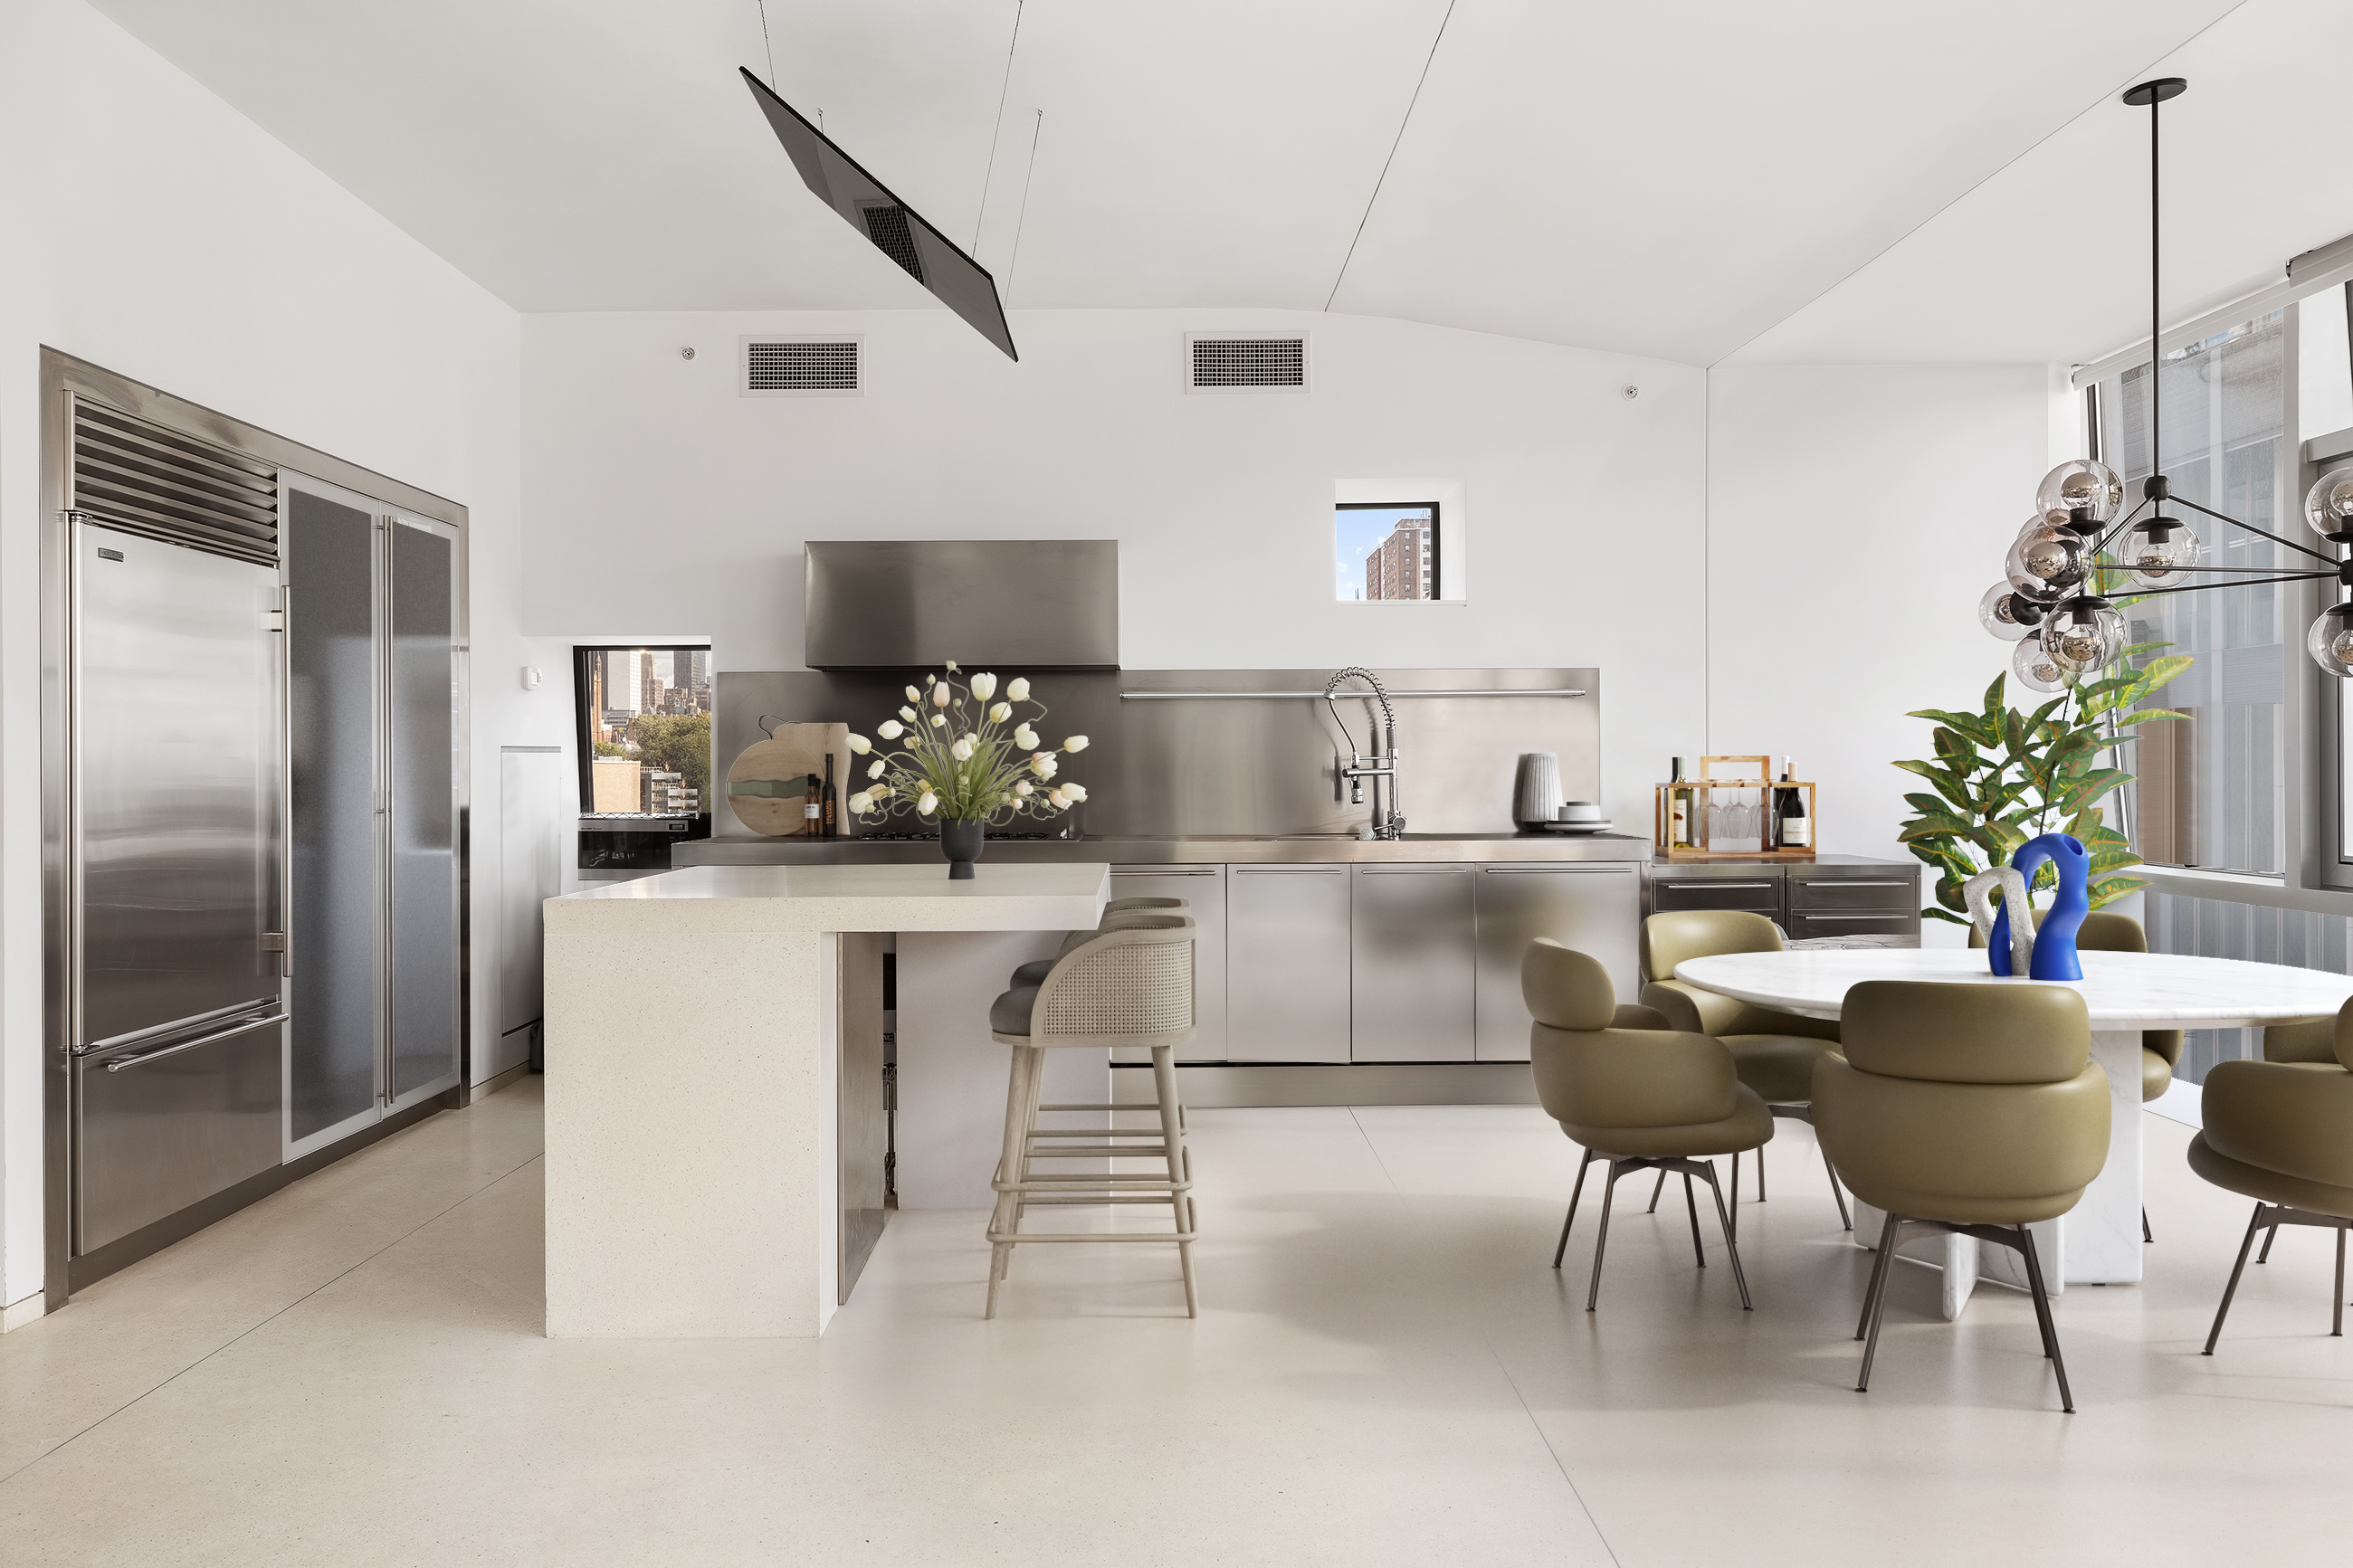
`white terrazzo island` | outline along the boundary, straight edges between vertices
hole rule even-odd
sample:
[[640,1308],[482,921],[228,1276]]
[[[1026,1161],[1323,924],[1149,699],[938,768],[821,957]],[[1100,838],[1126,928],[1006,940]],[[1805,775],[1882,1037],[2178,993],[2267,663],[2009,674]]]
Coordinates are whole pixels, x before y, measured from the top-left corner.
[[860,933],[1052,931],[1093,927],[1109,895],[1107,864],[983,864],[975,880],[950,882],[944,864],[806,867],[697,867],[572,894],[545,903],[546,1333],[552,1338],[807,1337],[819,1333],[838,1304],[839,1276],[837,1134],[844,970]]

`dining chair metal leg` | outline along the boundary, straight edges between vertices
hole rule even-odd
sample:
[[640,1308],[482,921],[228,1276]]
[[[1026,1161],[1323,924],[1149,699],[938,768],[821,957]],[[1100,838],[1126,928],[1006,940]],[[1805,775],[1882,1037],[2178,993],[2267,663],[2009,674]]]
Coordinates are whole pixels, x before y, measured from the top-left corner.
[[[1704,1269],[1706,1264],[1691,1177],[1686,1173],[1683,1178],[1697,1267]],[[2342,1234],[2340,1232],[2340,1271]],[[1664,1173],[1662,1168],[1661,1174],[1663,1181]]]
[[1755,1151],[1757,1169],[1757,1200],[1760,1204],[1767,1201],[1764,1146],[1760,1144]]
[[1659,1171],[1653,1191],[1645,1214],[1654,1214],[1663,1189],[1663,1184],[1667,1173],[1663,1168]]
[[1578,1205],[1587,1168],[1596,1156],[1590,1149],[1584,1151],[1574,1186],[1571,1199],[1552,1264],[1553,1269],[1560,1268],[1569,1234]]
[[1612,1157],[1609,1177],[1605,1186],[1604,1200],[1599,1221],[1599,1228],[1588,1291],[1588,1312],[1593,1311],[1597,1309],[1599,1282],[1604,1258],[1609,1219],[1611,1196],[1621,1169],[1620,1162]]
[[1853,1228],[1852,1221],[1841,1184],[1833,1168],[1825,1155],[1824,1165],[1841,1216],[1842,1229],[1851,1232]]
[[2258,1264],[2267,1264],[2270,1252],[2278,1232],[2278,1227],[2276,1223],[2268,1228],[2261,1252],[2256,1260]]
[[1882,1289],[1884,1277],[1891,1265],[1894,1249],[1885,1243],[1883,1228],[1882,1244],[1875,1252],[1873,1265],[1866,1289],[1865,1297],[1853,1337],[1856,1342],[1863,1342],[1869,1328],[1873,1303]]
[[2340,1225],[2337,1230],[2332,1337],[2341,1337],[2343,1332],[2343,1308],[2345,1304],[2345,1275],[2348,1233],[2347,1228]]
[[2057,1378],[2064,1413],[2073,1414],[2074,1407],[2035,1243],[2031,1228],[2022,1225],[2019,1228],[2024,1259],[2048,1357],[2052,1360]]
[[[1745,1280],[1745,1274],[1737,1250],[1735,1226],[1721,1189],[1717,1184],[1712,1162],[1702,1164],[1702,1173],[1710,1186],[1727,1243],[1727,1250],[1744,1310],[1753,1310],[1753,1302]],[[1735,1156],[1736,1172],[1738,1158]]]
[[1732,1235],[1736,1237],[1737,1211],[1739,1185],[1740,1162],[1738,1152],[1734,1152],[1731,1162],[1731,1188],[1730,1205]]
[[2255,1207],[2201,1355],[2212,1355],[2224,1321],[2232,1303],[2257,1232],[2262,1226],[2266,1205],[2259,1202]]
[[1883,1226],[1881,1244],[1881,1266],[1874,1275],[1874,1283],[1865,1303],[1864,1316],[1868,1325],[1865,1352],[1856,1386],[1857,1392],[1867,1392],[1869,1377],[1875,1354],[1890,1269],[1886,1261],[1892,1255],[1897,1241],[1901,1222],[1896,1215],[1889,1212]]

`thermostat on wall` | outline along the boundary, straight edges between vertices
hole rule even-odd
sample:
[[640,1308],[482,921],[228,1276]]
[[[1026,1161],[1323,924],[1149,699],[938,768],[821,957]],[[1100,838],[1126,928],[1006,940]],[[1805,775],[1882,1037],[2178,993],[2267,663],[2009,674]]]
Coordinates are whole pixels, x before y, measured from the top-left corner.
[[533,667],[523,667],[521,673],[522,689],[531,690],[539,689],[543,683],[543,672],[540,668]]

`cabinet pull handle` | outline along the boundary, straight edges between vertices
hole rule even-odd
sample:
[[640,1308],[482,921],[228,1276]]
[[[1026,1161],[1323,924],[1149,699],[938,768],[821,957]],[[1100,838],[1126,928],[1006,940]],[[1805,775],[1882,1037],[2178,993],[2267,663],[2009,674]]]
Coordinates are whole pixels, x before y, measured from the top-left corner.
[[1894,913],[1866,913],[1862,912],[1846,913],[1842,912],[1831,914],[1804,913],[1799,918],[1806,920],[1845,920],[1850,921],[1871,920],[1909,920],[1909,915]]
[[1822,887],[1843,888],[1899,888],[1912,886],[1910,882],[1899,880],[1858,880],[1841,879],[1802,881],[1800,885],[1807,888]]
[[1497,866],[1490,865],[1479,868],[1486,875],[1633,875],[1632,868],[1610,866]]
[[1776,885],[1768,881],[1710,880],[1694,881],[1664,881],[1660,886],[1680,889],[1767,889]]

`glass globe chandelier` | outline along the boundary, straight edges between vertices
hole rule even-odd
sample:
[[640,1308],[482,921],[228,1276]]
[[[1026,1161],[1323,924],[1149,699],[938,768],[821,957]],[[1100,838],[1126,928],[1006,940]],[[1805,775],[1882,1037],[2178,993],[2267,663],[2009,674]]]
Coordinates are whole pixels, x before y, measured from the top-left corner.
[[[2306,521],[2331,548],[2325,552],[2255,527],[2172,493],[2161,462],[2157,373],[2161,362],[2158,307],[2158,105],[2188,90],[2185,79],[2165,77],[2138,84],[2123,93],[2123,103],[2149,109],[2151,134],[2151,374],[2149,405],[2150,476],[2142,482],[2140,502],[2126,511],[2125,481],[2097,459],[2073,459],[2055,467],[2038,485],[2034,511],[2004,556],[2002,578],[1978,605],[1978,621],[1993,636],[2013,644],[2012,674],[2032,691],[2056,694],[2116,661],[2124,646],[2124,618],[2099,591],[2108,580],[2121,578],[2135,598],[2221,587],[2318,581],[2353,587],[2353,563],[2341,559],[2341,547],[2353,542],[2353,466],[2334,470],[2316,481],[2306,498]],[[2325,569],[2237,568],[2200,564],[2203,545],[2187,521],[2166,511],[2168,503],[2243,529],[2321,563]],[[2353,603],[2337,602],[2321,613],[2307,631],[2306,650],[2321,669],[2353,679]],[[2215,574],[2219,581],[2189,583],[2191,574]]]

